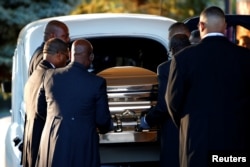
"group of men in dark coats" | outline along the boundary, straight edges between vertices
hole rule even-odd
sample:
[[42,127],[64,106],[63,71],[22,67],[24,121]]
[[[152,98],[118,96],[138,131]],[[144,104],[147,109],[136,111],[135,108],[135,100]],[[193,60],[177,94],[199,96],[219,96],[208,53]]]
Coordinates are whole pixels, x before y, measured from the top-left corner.
[[72,43],[71,56],[68,48],[69,36],[68,29],[65,24],[59,21],[53,20],[48,23],[45,29],[44,43],[36,50],[34,55],[31,60],[31,65],[29,71],[30,76],[25,86],[24,97],[26,112],[24,131],[22,159],[22,165],[25,167],[49,167],[66,166],[70,167],[77,166],[96,167],[100,166],[99,143],[99,137],[98,133],[106,133],[111,130],[113,125],[108,105],[108,101],[106,89],[106,80],[87,71],[93,60],[93,48],[90,42],[86,40],[77,40]]
[[[198,27],[202,39],[199,44],[188,47],[174,56],[171,63],[166,94],[166,99],[170,115],[179,129],[180,135],[180,167],[187,167],[214,166],[222,163],[212,159],[213,155],[217,155],[220,157],[246,157],[250,150],[249,141],[250,122],[247,117],[250,111],[250,50],[232,43],[224,36],[227,25],[224,13],[219,7],[212,6],[207,8],[201,12]],[[231,161],[228,165],[243,166],[245,162],[239,161],[235,162]],[[225,165],[228,160],[224,160]]]
[[[220,154],[237,157],[237,155],[246,156],[249,151],[249,127],[248,114],[250,110],[250,50],[233,44],[225,37],[226,23],[224,12],[216,6],[205,8],[201,13],[198,28],[200,33],[201,41],[194,45],[188,46],[174,54],[167,70],[163,70],[163,64],[159,66],[158,71],[159,76],[168,76],[160,80],[159,99],[157,106],[141,119],[141,128],[145,128],[161,122],[163,128],[162,132],[163,138],[161,160],[161,166],[205,167],[210,165],[213,155],[221,156]],[[100,166],[99,143],[98,133],[105,133],[111,130],[113,125],[109,109],[106,88],[106,81],[102,78],[88,72],[87,69],[93,60],[93,48],[90,42],[86,40],[77,40],[73,42],[70,56],[68,45],[69,35],[67,25],[54,20],[55,24],[46,30],[44,35],[49,35],[38,55],[43,55],[42,60],[30,76],[25,87],[24,99],[26,106],[26,115],[24,133],[24,144],[22,158],[23,167],[76,166],[96,167]],[[163,149],[168,149],[166,142],[171,135],[167,127],[175,125],[177,138],[179,133],[179,144],[176,148],[179,157],[175,159]],[[183,39],[179,34],[178,38]],[[69,59],[70,63],[66,65]]]
[[[51,20],[46,26],[44,32],[44,42],[37,48],[32,57],[30,63],[28,74],[30,76],[25,86],[24,93],[24,100],[26,108],[25,122],[24,127],[23,147],[22,158],[22,165],[25,167],[31,167],[35,166],[38,151],[40,143],[41,134],[45,123],[46,115],[46,105],[45,101],[43,104],[38,103],[38,96],[40,89],[41,84],[45,76],[47,69],[63,67],[66,65],[66,60],[62,53],[67,54],[69,57],[69,52],[67,43],[69,42],[69,32],[68,28],[65,24],[61,22],[56,20]],[[33,73],[34,71],[34,75],[30,75]]]
[[[168,76],[165,92],[158,92],[164,95],[167,108],[163,109],[159,107],[150,110],[145,117],[141,119],[142,127],[146,128],[158,122],[162,122],[170,127],[172,120],[179,132],[179,147],[174,148],[179,151],[179,164],[174,161],[175,156],[166,150],[162,150],[161,159],[163,166],[198,167],[203,167],[223,165],[218,159],[225,158],[224,163],[228,165],[246,165],[246,161],[229,162],[230,157],[240,158],[247,159],[250,149],[249,144],[250,139],[248,134],[250,125],[250,121],[248,121],[248,115],[250,111],[250,50],[236,45],[231,42],[225,37],[226,23],[224,12],[218,7],[212,6],[203,10],[200,16],[198,27],[201,39],[199,43],[186,47],[172,56],[169,72],[165,71]],[[174,137],[170,135],[167,136],[171,131],[160,135],[167,137]],[[163,83],[159,74],[159,83]],[[217,160],[213,159],[216,154]],[[161,100],[157,102],[164,104]]]

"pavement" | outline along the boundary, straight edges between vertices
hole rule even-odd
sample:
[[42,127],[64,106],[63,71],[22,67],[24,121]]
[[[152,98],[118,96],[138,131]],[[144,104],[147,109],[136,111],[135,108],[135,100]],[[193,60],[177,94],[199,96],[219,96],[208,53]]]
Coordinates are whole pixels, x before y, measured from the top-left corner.
[[8,126],[10,125],[11,119],[10,113],[8,109],[0,109],[0,167],[5,167],[4,161],[5,157],[5,137],[7,130]]

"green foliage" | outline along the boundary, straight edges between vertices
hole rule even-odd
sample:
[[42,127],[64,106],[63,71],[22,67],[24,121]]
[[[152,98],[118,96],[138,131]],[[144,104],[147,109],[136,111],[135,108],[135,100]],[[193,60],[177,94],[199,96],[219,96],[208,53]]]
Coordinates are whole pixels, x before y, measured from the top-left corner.
[[[30,22],[39,19],[55,16],[72,14],[93,13],[142,13],[166,16],[181,21],[191,16],[197,15],[208,5],[220,5],[224,1],[212,0],[0,0],[0,74],[1,72],[0,81],[10,80],[11,76],[11,62],[15,47],[18,34],[23,27]],[[1,98],[1,91],[0,96]]]
[[[11,81],[11,68],[12,58],[14,51],[18,35],[21,29],[27,24],[35,20],[49,17],[62,15],[66,15],[77,5],[78,5],[81,0],[1,0],[0,3],[0,75],[0,83],[4,81]],[[10,94],[2,93],[0,88],[0,100],[2,104],[2,98],[5,100],[10,98]]]
[[[54,0],[8,0],[0,2],[0,57],[11,60],[14,50],[18,34],[23,27],[30,22],[43,18],[62,15],[66,15],[78,4],[80,0],[60,0],[62,1]],[[4,62],[0,59],[0,65]],[[6,62],[11,62],[10,60]]]
[[198,15],[201,11],[208,4],[212,4],[216,5],[223,1],[211,0],[143,0],[5,0],[0,2],[0,64],[4,63],[2,58],[8,59],[10,60],[6,62],[11,62],[12,57],[18,35],[22,27],[31,22],[38,19],[50,17],[55,16],[71,14],[94,13],[144,13],[149,14],[160,15],[168,17],[181,21],[190,16]]
[[208,3],[215,5],[219,5],[219,2],[215,0],[209,0],[211,1],[205,0],[114,0],[110,1],[102,0],[93,0],[91,1],[85,1],[80,4],[76,9],[71,12],[71,14],[97,13],[104,13],[108,12],[113,13],[144,13],[149,14],[160,15],[172,18],[181,21],[187,18],[195,15],[199,15],[200,12],[205,8]]

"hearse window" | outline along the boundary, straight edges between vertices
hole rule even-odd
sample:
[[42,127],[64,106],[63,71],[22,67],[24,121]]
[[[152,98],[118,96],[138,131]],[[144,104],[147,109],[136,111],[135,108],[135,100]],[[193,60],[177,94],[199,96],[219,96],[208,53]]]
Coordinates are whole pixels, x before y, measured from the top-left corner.
[[250,30],[245,28],[242,26],[237,26],[237,30],[236,33],[237,31],[236,40],[237,38],[236,43],[239,45],[245,47],[249,49],[250,49]]
[[107,68],[118,66],[136,66],[141,67],[157,72],[157,66],[164,61],[167,60],[167,50],[163,45],[158,42],[151,39],[144,38],[124,37],[104,37],[100,38],[87,38],[93,44],[95,58],[94,59],[92,69],[89,71],[93,71],[93,73],[97,73]]

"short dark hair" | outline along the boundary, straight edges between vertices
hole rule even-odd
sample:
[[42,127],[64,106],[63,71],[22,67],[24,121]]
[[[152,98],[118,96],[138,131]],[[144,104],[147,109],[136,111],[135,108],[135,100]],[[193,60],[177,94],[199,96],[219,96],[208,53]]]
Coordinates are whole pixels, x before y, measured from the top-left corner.
[[190,36],[189,39],[192,45],[193,44],[198,43],[201,39],[200,35],[200,31],[196,29],[197,30],[194,30],[192,31]]
[[182,22],[176,22],[171,25],[170,26],[168,30],[170,31],[171,30],[177,28],[181,28],[189,30],[187,26],[188,25],[186,25]]
[[204,15],[206,17],[214,16],[222,18],[225,18],[225,14],[223,10],[220,8],[216,6],[210,6],[212,7],[208,7],[204,9],[201,13],[201,15]]
[[168,29],[169,34],[169,38],[170,38],[175,34],[176,34],[177,31],[179,35],[180,34],[190,34],[190,31],[187,25],[182,22],[176,22],[172,24]]
[[68,51],[68,44],[61,40],[61,39],[56,38],[52,38],[50,39],[47,41],[46,41],[43,49],[43,53],[55,54],[56,53],[60,52],[67,53]]
[[187,35],[183,34],[176,34],[170,39],[169,48],[172,52],[172,54],[174,54],[181,50],[182,49],[190,45],[191,45],[191,44]]

